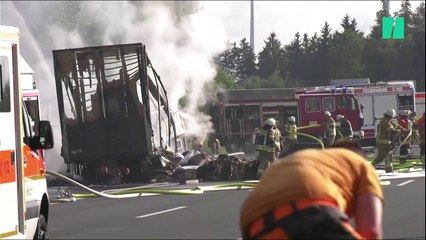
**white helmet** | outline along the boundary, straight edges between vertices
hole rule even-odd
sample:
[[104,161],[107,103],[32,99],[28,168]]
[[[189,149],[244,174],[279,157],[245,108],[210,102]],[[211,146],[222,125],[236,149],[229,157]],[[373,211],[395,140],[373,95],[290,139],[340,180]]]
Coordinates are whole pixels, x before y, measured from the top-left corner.
[[344,115],[339,114],[339,115],[336,116],[336,120],[338,120],[338,121],[342,119],[343,117],[344,119]]
[[268,120],[267,118],[266,124],[271,126],[275,126],[276,124],[276,120],[273,118],[269,118]]
[[295,122],[296,121],[294,116],[290,116],[288,119],[289,122]]
[[407,110],[402,110],[402,112],[401,110],[399,114],[402,116],[406,116],[405,117],[409,115]]
[[397,114],[396,113],[394,109],[390,109],[388,110],[383,114],[385,115],[393,117]]
[[331,114],[329,111],[325,111],[324,114],[325,116],[329,116],[330,118]]

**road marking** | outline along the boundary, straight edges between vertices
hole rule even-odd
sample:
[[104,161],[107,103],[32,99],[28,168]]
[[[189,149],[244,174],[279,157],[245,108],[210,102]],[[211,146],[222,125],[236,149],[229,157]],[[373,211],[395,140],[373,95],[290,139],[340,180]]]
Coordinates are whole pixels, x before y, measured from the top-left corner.
[[391,181],[381,181],[381,183],[380,181],[381,185],[391,185]]
[[395,186],[403,186],[408,184],[416,180],[408,180],[404,182],[397,185]]
[[148,214],[135,217],[136,218],[143,218],[151,216],[165,213],[178,210],[185,208],[187,208],[187,206],[182,206],[178,207],[170,209],[157,212]]
[[391,175],[379,175],[379,179],[382,180],[400,179],[407,178],[416,178],[420,177],[425,178],[425,173],[399,173],[395,174],[395,173]]

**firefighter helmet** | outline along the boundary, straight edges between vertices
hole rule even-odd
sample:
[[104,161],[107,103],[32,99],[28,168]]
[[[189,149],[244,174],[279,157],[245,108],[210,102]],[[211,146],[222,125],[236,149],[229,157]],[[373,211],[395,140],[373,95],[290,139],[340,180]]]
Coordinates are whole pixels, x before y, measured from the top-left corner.
[[276,120],[273,118],[269,118],[268,120],[267,118],[266,125],[275,126],[276,124]]
[[388,110],[383,114],[385,115],[393,117],[397,114],[396,113],[394,109],[390,109]]
[[401,112],[400,110],[400,115],[404,117],[407,117],[409,114],[408,110],[402,110]]
[[340,114],[336,116],[336,120],[338,120],[338,121],[344,118],[344,116]]
[[288,119],[289,122],[295,122],[296,121],[294,116],[290,116]]
[[325,110],[324,115],[327,116],[331,117],[331,113],[328,111],[326,111]]

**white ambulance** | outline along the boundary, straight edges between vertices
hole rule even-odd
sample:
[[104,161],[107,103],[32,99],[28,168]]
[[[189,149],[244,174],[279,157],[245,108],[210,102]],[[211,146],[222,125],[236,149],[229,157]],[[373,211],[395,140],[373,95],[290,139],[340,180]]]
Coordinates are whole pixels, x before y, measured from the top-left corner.
[[0,55],[1,59],[0,70],[0,238],[15,239],[44,239],[48,238],[47,227],[49,212],[49,199],[47,191],[45,162],[39,155],[40,149],[49,149],[53,147],[52,129],[49,121],[36,121],[32,128],[31,118],[26,107],[22,102],[20,69],[21,63],[19,49],[19,31],[16,27],[0,26]]

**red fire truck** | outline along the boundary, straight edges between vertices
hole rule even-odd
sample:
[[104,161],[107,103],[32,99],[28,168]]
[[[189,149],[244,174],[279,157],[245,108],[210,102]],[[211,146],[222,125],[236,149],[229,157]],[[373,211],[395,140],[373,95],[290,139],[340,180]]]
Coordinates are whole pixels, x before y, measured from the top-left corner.
[[362,104],[364,120],[362,128],[365,134],[364,145],[374,145],[376,136],[376,126],[382,117],[385,111],[391,108],[395,109],[398,115],[400,111],[406,110],[417,111],[416,106],[415,94],[416,94],[414,81],[394,81],[370,83],[369,78],[364,79],[353,79],[331,80],[331,83],[339,87],[353,87],[355,95],[358,97],[360,104]]
[[[218,104],[211,109],[212,120],[217,138],[231,151],[242,150],[249,153],[253,148],[254,139],[258,129],[262,127],[266,119],[273,117],[277,120],[277,128],[283,129],[285,122],[289,116],[294,116],[299,126],[316,125],[324,122],[324,111],[329,111],[334,119],[339,114],[345,115],[351,121],[355,137],[362,138],[363,134],[360,130],[362,123],[362,114],[356,97],[350,88],[305,88],[301,89],[287,88],[282,88],[278,89],[256,89],[230,90],[219,93]],[[320,127],[315,127],[299,130],[301,132],[313,135],[322,139],[324,129]]]

